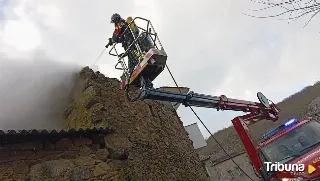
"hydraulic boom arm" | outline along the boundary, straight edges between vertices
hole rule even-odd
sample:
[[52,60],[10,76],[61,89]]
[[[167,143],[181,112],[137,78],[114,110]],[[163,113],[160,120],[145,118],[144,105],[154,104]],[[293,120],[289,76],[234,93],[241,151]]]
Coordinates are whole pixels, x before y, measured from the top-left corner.
[[[164,101],[175,102],[181,103],[186,106],[190,106],[210,108],[215,108],[219,111],[220,110],[231,110],[236,111],[249,112],[255,115],[260,115],[261,119],[266,119],[276,121],[278,118],[279,109],[273,104],[270,105],[268,99],[261,93],[257,94],[260,103],[248,101],[227,98],[225,95],[219,96],[213,96],[195,93],[191,92],[187,94],[180,93],[176,93],[154,89],[148,89],[144,88],[140,97],[140,99],[148,99]],[[249,125],[255,122],[255,120],[249,120],[245,122]]]
[[181,103],[186,106],[191,106],[211,108],[215,108],[218,110],[229,110],[247,112],[248,114],[234,118],[232,121],[233,125],[243,144],[248,154],[257,173],[261,175],[260,169],[262,165],[262,163],[257,153],[256,147],[252,139],[248,126],[257,122],[261,120],[269,120],[274,121],[278,120],[278,115],[280,110],[274,103],[270,104],[268,99],[260,92],[257,93],[257,96],[260,102],[260,103],[241,100],[227,98],[227,97],[223,95],[218,97],[208,95],[198,94],[191,92],[187,94],[180,93],[176,93],[154,89],[147,88],[144,85],[140,96],[140,100],[148,99]]

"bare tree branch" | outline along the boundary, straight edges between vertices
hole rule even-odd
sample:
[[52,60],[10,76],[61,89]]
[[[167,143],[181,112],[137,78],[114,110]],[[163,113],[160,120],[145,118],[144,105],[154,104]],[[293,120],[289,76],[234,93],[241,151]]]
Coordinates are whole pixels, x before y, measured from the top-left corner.
[[247,14],[243,14],[250,17],[259,18],[273,18],[286,16],[286,18],[281,20],[283,20],[287,19],[288,23],[291,21],[295,21],[305,16],[310,15],[310,17],[303,27],[306,27],[320,12],[320,3],[316,0],[251,0],[251,2],[255,3],[263,7],[256,9],[250,9],[250,11],[255,12],[259,12],[269,10],[280,10],[280,12],[276,12],[272,15],[264,16],[258,16]]

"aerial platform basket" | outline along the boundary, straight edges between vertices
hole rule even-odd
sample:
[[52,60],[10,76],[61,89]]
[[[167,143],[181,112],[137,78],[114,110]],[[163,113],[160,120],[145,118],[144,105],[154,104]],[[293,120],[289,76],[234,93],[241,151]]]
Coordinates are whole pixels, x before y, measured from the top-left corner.
[[[121,87],[123,90],[128,84],[133,85],[137,87],[143,87],[142,82],[146,81],[151,82],[158,77],[158,75],[165,69],[167,59],[167,55],[150,21],[146,19],[140,17],[136,17],[131,21],[125,31],[130,31],[135,40],[130,44],[128,49],[123,53],[118,53],[116,48],[116,44],[113,45],[109,52],[110,55],[118,57],[118,61],[114,69],[123,70],[123,73],[121,77],[122,82]],[[131,72],[130,72],[128,67],[123,56],[135,50],[135,56],[137,64]],[[146,41],[149,42],[148,50],[143,46]],[[139,30],[139,34],[135,33],[133,26]],[[145,26],[141,25],[145,22]]]

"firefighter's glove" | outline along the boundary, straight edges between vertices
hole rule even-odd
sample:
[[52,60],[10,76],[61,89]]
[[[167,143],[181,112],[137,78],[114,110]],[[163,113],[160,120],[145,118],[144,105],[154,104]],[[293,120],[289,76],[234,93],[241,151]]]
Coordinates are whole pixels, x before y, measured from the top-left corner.
[[110,42],[106,45],[105,44],[105,48],[107,48],[112,45]]
[[112,38],[109,38],[109,41],[107,45],[104,46],[107,48],[113,44]]

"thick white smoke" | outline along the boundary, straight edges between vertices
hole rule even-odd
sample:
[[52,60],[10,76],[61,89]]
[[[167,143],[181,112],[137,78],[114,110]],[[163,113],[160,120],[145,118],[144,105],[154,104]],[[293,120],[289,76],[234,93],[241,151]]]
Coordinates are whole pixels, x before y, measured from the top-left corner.
[[70,102],[70,93],[75,81],[75,75],[82,68],[76,65],[64,63],[49,59],[44,56],[39,56],[39,55],[29,59],[12,59],[0,56],[0,129],[4,130],[13,129],[57,129],[62,127],[62,116],[65,109]]

